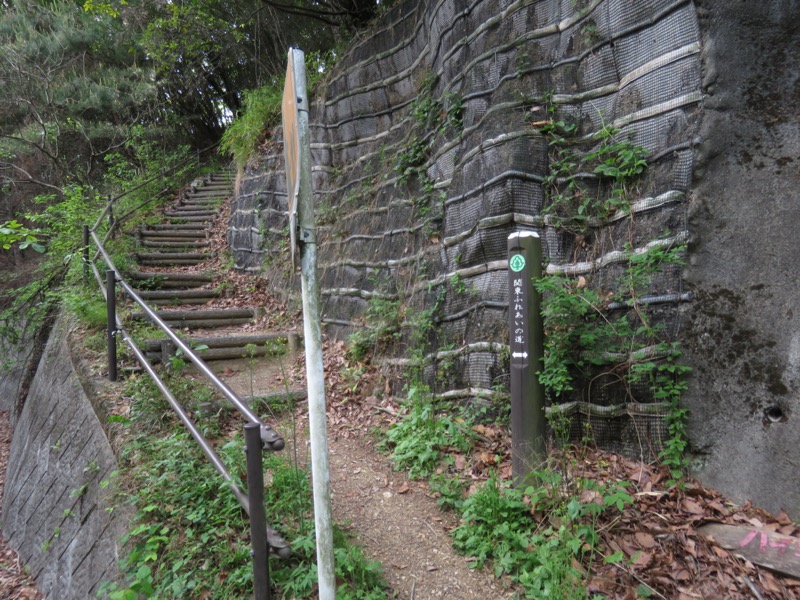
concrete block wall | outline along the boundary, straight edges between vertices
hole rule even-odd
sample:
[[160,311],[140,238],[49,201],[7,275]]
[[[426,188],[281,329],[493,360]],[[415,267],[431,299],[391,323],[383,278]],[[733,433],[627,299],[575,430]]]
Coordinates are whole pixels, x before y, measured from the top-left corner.
[[[102,426],[83,387],[72,358],[68,340],[69,326],[65,318],[59,318],[53,329],[22,410],[16,419],[10,452],[0,523],[4,535],[26,564],[46,597],[61,600],[93,598],[102,581],[115,579],[119,577],[120,540],[126,529],[128,515],[122,506],[115,509],[111,493],[115,486],[112,478],[117,462]],[[111,485],[100,484],[111,480]]]

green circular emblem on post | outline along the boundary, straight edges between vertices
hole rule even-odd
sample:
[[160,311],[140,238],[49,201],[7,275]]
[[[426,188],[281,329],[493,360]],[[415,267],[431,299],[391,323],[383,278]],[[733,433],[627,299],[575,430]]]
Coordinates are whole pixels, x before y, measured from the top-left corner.
[[516,254],[510,258],[509,262],[509,266],[513,272],[518,272],[522,271],[525,267],[526,262],[524,256],[521,254]]

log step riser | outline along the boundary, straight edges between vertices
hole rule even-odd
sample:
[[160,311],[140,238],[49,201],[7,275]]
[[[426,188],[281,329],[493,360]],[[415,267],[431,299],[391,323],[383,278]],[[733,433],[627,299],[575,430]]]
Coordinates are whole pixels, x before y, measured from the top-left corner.
[[195,240],[206,239],[205,233],[200,234],[198,233],[183,231],[181,230],[177,231],[161,230],[163,231],[147,232],[142,232],[141,237],[146,239],[147,238],[156,239],[154,238],[174,239],[176,238],[188,240]]
[[194,299],[195,298],[208,299],[220,297],[221,293],[217,290],[198,290],[182,293],[170,291],[146,290],[136,292],[144,299],[150,299],[154,300],[158,299],[169,300]]
[[214,280],[211,276],[203,274],[194,274],[174,273],[165,274],[153,272],[137,272],[129,275],[129,279],[149,281],[147,280],[170,281],[180,281],[201,282],[210,283]]
[[193,223],[197,223],[202,224],[206,226],[211,225],[213,220],[208,219],[207,217],[182,216],[180,217],[171,217],[169,222],[174,224]]
[[157,267],[180,266],[194,266],[202,263],[205,260],[190,260],[186,259],[178,260],[164,260],[142,259],[138,261],[140,265]]
[[[234,336],[221,338],[217,337],[199,337],[188,340],[193,346],[205,345],[211,348],[243,348],[250,343],[257,346],[263,346],[268,342],[274,342],[284,340],[291,346],[295,346],[299,345],[299,335],[293,332],[271,334]],[[168,340],[148,340],[145,346],[148,351],[160,351],[162,347],[162,343],[166,343]]]
[[209,247],[211,245],[207,242],[176,241],[163,240],[158,241],[143,241],[141,245],[148,248],[182,248],[189,249],[196,248],[196,249]]
[[195,232],[205,236],[206,229],[200,226],[192,224],[159,224],[147,226],[150,228],[141,231],[161,231],[165,230],[169,231],[180,230],[186,230],[189,232]]

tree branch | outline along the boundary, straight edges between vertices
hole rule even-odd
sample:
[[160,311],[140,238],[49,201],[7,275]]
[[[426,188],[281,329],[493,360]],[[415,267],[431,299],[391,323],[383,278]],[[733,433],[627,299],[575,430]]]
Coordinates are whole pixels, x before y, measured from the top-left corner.
[[313,18],[326,24],[332,26],[338,25],[337,21],[328,17],[347,17],[350,13],[346,11],[333,11],[315,10],[306,8],[287,5],[271,0],[261,0],[264,4],[286,14],[291,14]]
[[63,194],[63,190],[59,187],[35,178],[26,170],[12,163],[4,162],[0,164],[0,168],[12,168],[22,173],[28,179],[22,180],[18,180],[7,177],[5,178],[14,183],[26,183],[39,185],[56,191]]
[[0,138],[9,139],[32,147],[50,159],[63,173],[64,171],[64,167],[59,159],[51,153],[41,146],[35,143],[18,136],[9,135],[0,133]]

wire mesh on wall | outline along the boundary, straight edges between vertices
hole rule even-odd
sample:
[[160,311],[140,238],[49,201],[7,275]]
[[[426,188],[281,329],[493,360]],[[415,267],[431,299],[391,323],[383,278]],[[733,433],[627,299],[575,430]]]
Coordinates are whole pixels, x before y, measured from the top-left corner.
[[[396,298],[410,315],[436,305],[436,327],[425,351],[434,357],[424,371],[439,395],[496,397],[504,393],[507,343],[506,238],[513,230],[532,229],[542,233],[549,272],[592,277],[592,285],[612,287],[626,265],[618,258],[623,249],[645,248],[652,240],[686,240],[685,199],[690,180],[701,93],[699,32],[694,4],[675,0],[548,0],[499,3],[414,0],[398,4],[385,15],[385,24],[350,47],[315,100],[311,117],[324,318],[332,335],[344,336],[364,325],[365,310],[374,296]],[[551,224],[543,213],[551,149],[532,123],[547,118],[545,100],[555,107],[554,117],[569,120],[586,139],[607,125],[647,151],[648,170],[637,186],[630,211],[580,237]],[[286,206],[281,153],[277,147],[243,175],[230,226],[229,240],[238,269],[267,273],[277,288],[286,289],[290,275],[273,258],[286,243]],[[664,407],[642,405],[652,401],[645,392],[637,396],[594,383],[595,391],[577,390],[569,402],[573,436],[591,435],[602,446],[647,456],[657,452],[664,437]],[[670,338],[678,335],[679,303],[690,299],[682,290],[680,267],[673,267],[653,278],[651,294],[662,299],[652,313]],[[420,123],[418,111],[424,89],[430,89],[431,106],[442,113],[445,124]],[[387,350],[387,364],[401,366],[407,355],[411,323],[406,322],[402,341]],[[447,360],[447,377],[440,376],[442,353],[457,352],[457,360]],[[457,123],[447,124],[451,106],[459,107]],[[409,162],[411,150],[421,151],[416,163]]]

